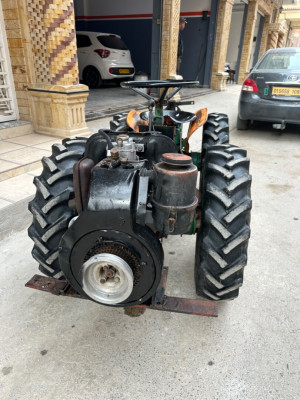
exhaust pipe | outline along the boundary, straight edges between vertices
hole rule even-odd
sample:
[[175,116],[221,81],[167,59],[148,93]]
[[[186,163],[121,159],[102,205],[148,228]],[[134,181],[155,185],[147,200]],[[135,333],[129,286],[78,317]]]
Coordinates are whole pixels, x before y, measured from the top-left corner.
[[272,125],[274,129],[283,130],[287,127],[286,126],[284,119],[281,123],[277,124],[276,123]]

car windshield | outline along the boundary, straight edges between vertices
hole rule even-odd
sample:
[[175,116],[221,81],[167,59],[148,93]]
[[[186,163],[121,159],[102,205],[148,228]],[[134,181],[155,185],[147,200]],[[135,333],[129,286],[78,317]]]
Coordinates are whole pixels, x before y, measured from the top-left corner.
[[257,69],[273,69],[278,70],[276,69],[287,70],[300,70],[300,53],[286,52],[282,52],[278,53],[274,52],[275,53],[270,53],[266,55],[256,68]]
[[112,49],[127,50],[128,50],[127,46],[125,44],[122,40],[122,39],[116,36],[110,35],[112,36],[98,36],[97,38],[100,43],[104,46]]

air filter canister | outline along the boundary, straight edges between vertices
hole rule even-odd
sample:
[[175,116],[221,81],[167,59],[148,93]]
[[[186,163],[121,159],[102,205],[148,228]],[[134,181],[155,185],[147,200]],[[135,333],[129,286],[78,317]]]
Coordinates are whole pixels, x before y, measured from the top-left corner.
[[196,167],[193,163],[191,157],[183,154],[173,153],[164,153],[160,162],[154,166],[155,175],[154,182],[154,192],[152,204],[153,206],[153,217],[157,230],[166,234],[182,234],[188,232],[195,215],[195,210],[198,204],[196,193],[197,176],[198,172]]

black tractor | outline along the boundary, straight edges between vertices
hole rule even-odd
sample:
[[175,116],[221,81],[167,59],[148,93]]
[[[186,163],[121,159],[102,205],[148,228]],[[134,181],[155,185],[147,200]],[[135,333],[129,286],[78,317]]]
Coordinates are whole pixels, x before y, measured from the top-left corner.
[[[192,113],[180,110],[180,106],[194,103],[173,100],[182,87],[195,87],[199,82],[171,81],[136,81],[121,83],[149,100],[148,110],[142,112],[135,110],[114,116],[109,130],[100,130],[88,138],[69,138],[52,146],[52,155],[42,159],[43,173],[34,179],[37,194],[28,206],[34,218],[28,232],[34,243],[32,255],[39,264],[40,271],[52,281],[67,283],[77,295],[105,305],[126,307],[147,305],[157,292],[162,276],[164,262],[163,239],[170,235],[196,235],[195,268],[195,282],[197,295],[206,300],[216,301],[236,298],[243,283],[243,273],[247,260],[247,248],[250,235],[250,212],[251,208],[249,162],[246,151],[229,143],[228,116],[218,113],[208,114],[205,108]],[[183,123],[188,123],[186,133],[183,135]],[[149,95],[149,90],[157,92],[156,96]]]

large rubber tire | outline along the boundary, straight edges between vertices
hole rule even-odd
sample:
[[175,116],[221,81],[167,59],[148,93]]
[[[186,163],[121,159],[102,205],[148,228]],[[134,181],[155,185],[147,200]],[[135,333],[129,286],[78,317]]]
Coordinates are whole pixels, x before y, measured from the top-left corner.
[[43,169],[42,174],[34,179],[34,183],[36,187],[36,194],[33,200],[30,202],[28,207],[33,216],[33,221],[28,230],[29,237],[34,241],[34,246],[32,252],[32,256],[39,264],[40,271],[46,275],[57,278],[62,278],[63,274],[60,267],[58,257],[58,249],[61,238],[67,229],[70,220],[77,214],[75,210],[70,208],[68,204],[69,200],[74,197],[73,174],[73,166],[82,156],[85,150],[87,138],[76,138],[74,139],[64,139],[61,144],[54,144],[52,147],[52,156],[42,158]]
[[119,132],[125,132],[132,131],[132,129],[127,125],[126,121],[128,113],[123,112],[125,113],[120,113],[113,116],[113,120],[110,121],[110,128],[112,131]]
[[99,72],[95,67],[89,66],[85,68],[83,72],[83,80],[86,85],[91,89],[98,88],[102,86],[103,85],[103,81]]
[[250,124],[249,121],[250,120],[243,120],[238,117],[240,116],[237,116],[237,130],[246,130],[248,129]]
[[207,121],[204,125],[203,132],[203,140],[202,147],[205,151],[209,146],[221,144],[229,144],[229,130],[228,117],[226,114],[218,113],[212,113],[208,115]]
[[198,295],[210,300],[223,300],[232,299],[238,296],[239,288],[243,282],[243,271],[247,261],[247,254],[248,240],[250,236],[250,221],[251,199],[250,193],[251,179],[249,172],[249,160],[246,156],[246,151],[235,146],[229,145],[218,145],[207,148],[207,153],[204,163],[201,185],[202,211],[201,226],[196,239],[195,276],[196,290]]

